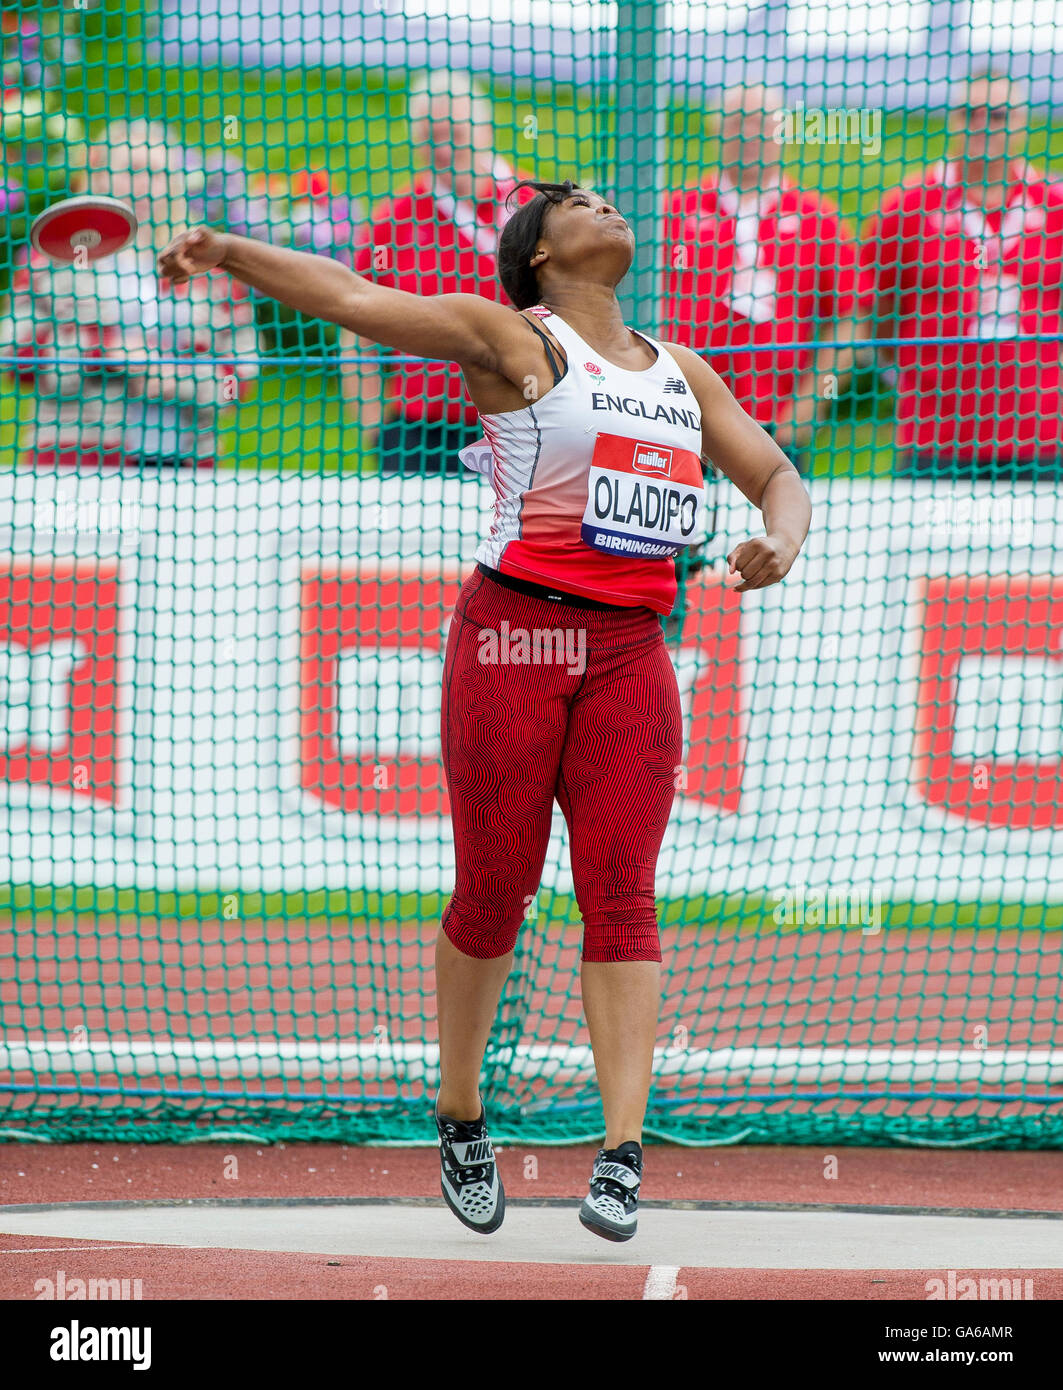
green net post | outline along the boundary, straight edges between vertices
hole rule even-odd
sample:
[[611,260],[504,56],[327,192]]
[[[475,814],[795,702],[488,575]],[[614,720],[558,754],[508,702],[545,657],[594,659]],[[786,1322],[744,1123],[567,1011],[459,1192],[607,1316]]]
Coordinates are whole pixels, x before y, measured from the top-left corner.
[[660,280],[661,206],[664,184],[667,93],[661,63],[665,6],[654,0],[635,0],[618,6],[615,159],[609,195],[629,221],[636,241],[632,269],[617,291],[625,321],[655,335],[659,316]]

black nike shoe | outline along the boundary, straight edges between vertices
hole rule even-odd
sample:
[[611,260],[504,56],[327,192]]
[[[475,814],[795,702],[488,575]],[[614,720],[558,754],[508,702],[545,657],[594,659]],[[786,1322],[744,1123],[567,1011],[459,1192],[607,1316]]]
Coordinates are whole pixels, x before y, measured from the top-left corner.
[[505,1197],[492,1145],[488,1133],[481,1099],[481,1115],[478,1121],[464,1122],[435,1112],[440,1148],[442,1194],[447,1204],[460,1221],[472,1230],[485,1234],[494,1233],[501,1226],[505,1212]]
[[590,1182],[590,1189],[580,1208],[579,1219],[586,1228],[608,1240],[618,1242],[627,1241],[635,1235],[637,1227],[638,1196],[643,1166],[643,1156],[641,1144],[629,1140],[614,1150],[598,1150]]

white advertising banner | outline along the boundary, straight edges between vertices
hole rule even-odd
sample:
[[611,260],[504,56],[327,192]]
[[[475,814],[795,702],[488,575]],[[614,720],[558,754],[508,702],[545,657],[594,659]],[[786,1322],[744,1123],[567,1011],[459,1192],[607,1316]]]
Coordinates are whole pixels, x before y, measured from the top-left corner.
[[[20,884],[248,891],[336,888],[449,892],[453,859],[438,733],[442,663],[450,610],[491,512],[491,488],[475,477],[437,479],[215,475],[121,478],[9,470],[0,475],[0,880]],[[687,721],[688,747],[657,884],[661,896],[854,889],[900,900],[1043,900],[1063,896],[1063,498],[1054,486],[956,488],[917,481],[813,481],[813,530],[803,554],[782,586],[738,596],[725,585],[722,564],[693,581],[679,639],[672,646]],[[758,513],[725,484],[712,555],[761,530]],[[543,886],[566,890],[571,884],[559,812]]]

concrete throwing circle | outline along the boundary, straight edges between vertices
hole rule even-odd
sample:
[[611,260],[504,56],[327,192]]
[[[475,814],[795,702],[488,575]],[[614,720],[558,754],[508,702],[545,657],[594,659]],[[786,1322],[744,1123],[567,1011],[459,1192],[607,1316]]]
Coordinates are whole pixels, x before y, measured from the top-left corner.
[[641,1208],[637,1237],[616,1246],[587,1233],[577,1220],[578,1201],[519,1199],[508,1202],[504,1227],[488,1238],[464,1229],[436,1198],[307,1199],[234,1198],[54,1204],[0,1207],[0,1230],[11,1235],[176,1247],[424,1260],[746,1269],[834,1270],[1046,1269],[1063,1269],[1063,1213],[821,1207],[697,1202],[646,1202]]

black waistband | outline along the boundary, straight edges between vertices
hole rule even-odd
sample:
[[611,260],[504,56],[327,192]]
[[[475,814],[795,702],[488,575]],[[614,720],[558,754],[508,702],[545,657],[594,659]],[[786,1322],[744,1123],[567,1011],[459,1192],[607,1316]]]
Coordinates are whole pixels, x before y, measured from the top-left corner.
[[478,562],[477,570],[500,585],[528,596],[565,604],[583,609],[625,612],[632,611],[622,605],[615,605],[597,601],[583,596],[555,590],[503,574]]

